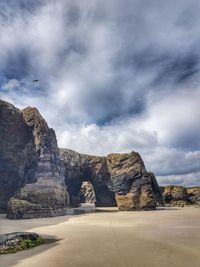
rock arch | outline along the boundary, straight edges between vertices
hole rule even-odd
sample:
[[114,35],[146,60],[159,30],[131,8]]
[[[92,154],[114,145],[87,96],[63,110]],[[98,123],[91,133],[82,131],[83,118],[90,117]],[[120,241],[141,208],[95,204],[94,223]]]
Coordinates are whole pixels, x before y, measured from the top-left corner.
[[90,182],[94,189],[96,197],[96,206],[103,206],[112,207],[117,206],[114,193],[112,189],[112,184],[106,160],[106,157],[102,157],[80,154],[74,151],[67,149],[60,149],[61,158],[65,166],[65,180],[70,200],[70,206],[76,207],[80,205],[80,193],[81,187],[83,182]]

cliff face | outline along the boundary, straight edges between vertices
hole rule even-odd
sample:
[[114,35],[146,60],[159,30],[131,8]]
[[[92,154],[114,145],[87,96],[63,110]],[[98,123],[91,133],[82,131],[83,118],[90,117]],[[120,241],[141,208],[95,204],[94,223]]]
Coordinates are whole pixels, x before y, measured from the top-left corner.
[[163,199],[166,205],[175,206],[195,205],[200,205],[200,187],[194,187],[188,188],[181,186],[177,186],[172,185],[168,186],[161,186],[161,190],[163,197]]
[[117,204],[120,210],[132,210],[151,209],[155,209],[158,201],[161,197],[160,190],[157,189],[152,181],[152,175],[147,172],[145,168],[144,164],[139,154],[135,152],[123,154],[111,154],[107,156],[107,163],[111,178],[113,184],[116,197]]
[[21,111],[17,109],[13,106],[1,100],[0,105],[0,123],[1,129],[0,133],[1,147],[0,169],[1,193],[1,209],[5,211],[7,202],[10,197],[15,196],[9,200],[7,212],[9,218],[27,218],[49,216],[58,215],[66,207],[68,198],[64,182],[63,171],[63,167],[59,158],[56,138],[53,130],[48,128],[49,127],[36,108],[27,108]]
[[117,206],[121,210],[155,209],[157,203],[162,201],[162,197],[159,186],[158,186],[154,175],[147,172],[143,162],[138,153],[134,152],[123,154],[111,154],[106,157],[100,157],[84,155],[67,149],[60,149],[60,154],[65,166],[65,179],[68,189],[70,197],[70,204],[77,207],[80,203],[80,191],[82,182],[89,181],[93,186],[96,197],[96,206]]
[[35,179],[35,170],[37,163],[37,154],[35,149],[34,142],[31,130],[27,125],[23,118],[23,114],[17,109],[12,105],[4,101],[0,100],[0,211],[5,212],[9,198],[13,196],[17,190],[18,190],[28,182],[33,182]]
[[17,109],[12,105],[4,101],[0,100],[0,212],[5,212],[7,208],[7,217],[16,219],[25,218],[45,217],[65,214],[67,206],[78,207],[82,201],[95,203],[98,206],[118,206],[120,210],[128,210],[155,209],[157,203],[161,203],[162,197],[159,187],[153,174],[146,171],[144,164],[139,154],[135,152],[123,154],[111,154],[106,157],[95,156],[80,154],[74,151],[66,149],[58,149],[56,137],[54,130],[49,128],[46,122],[36,108],[29,107],[22,110]]
[[187,198],[189,202],[193,204],[197,204],[200,205],[200,187],[190,187],[192,188],[187,188]]

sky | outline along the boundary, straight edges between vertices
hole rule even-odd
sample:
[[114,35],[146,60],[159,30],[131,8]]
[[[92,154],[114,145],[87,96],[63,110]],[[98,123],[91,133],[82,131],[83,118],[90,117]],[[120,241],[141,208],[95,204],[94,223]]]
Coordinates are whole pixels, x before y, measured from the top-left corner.
[[[150,1],[142,0],[26,0],[0,0],[0,98],[12,103],[19,108],[34,106],[38,108],[50,126],[54,128],[56,132],[59,146],[72,149],[82,153],[104,155],[115,152],[126,152],[135,151],[139,152],[145,163],[147,169],[153,171],[157,177],[160,184],[179,184],[187,186],[200,185],[200,0],[173,0],[166,1],[154,0]],[[33,79],[39,79],[38,83],[33,83]]]

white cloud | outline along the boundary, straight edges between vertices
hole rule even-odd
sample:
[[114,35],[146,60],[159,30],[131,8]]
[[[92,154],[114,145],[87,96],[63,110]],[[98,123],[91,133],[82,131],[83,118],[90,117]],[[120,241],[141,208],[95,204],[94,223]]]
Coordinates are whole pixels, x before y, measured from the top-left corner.
[[190,130],[195,131],[200,131],[200,125],[199,121],[200,113],[199,105],[200,93],[200,88],[186,88],[181,90],[176,91],[168,95],[158,94],[155,97],[155,99],[150,99],[150,104],[148,108],[148,117],[143,121],[142,126],[146,129],[153,130],[157,131],[160,142],[167,144],[175,138],[180,138],[181,134],[189,133]]
[[9,80],[5,83],[2,85],[2,89],[5,90],[10,90],[14,89],[19,88],[21,84],[18,80],[14,79],[11,79]]
[[191,186],[200,186],[200,181],[199,176],[200,178],[200,172],[196,173],[194,173],[178,175],[164,176],[157,176],[157,177],[159,184],[164,185],[176,185]]
[[[148,168],[157,174],[165,176],[171,181],[174,174],[174,182],[181,181],[180,175],[184,175],[184,183],[195,173],[196,180],[200,178],[198,174],[200,143],[198,135],[200,128],[200,116],[199,101],[200,97],[199,72],[200,19],[197,1],[176,1],[176,5],[168,2],[156,1],[152,4],[142,0],[127,1],[126,5],[120,1],[100,1],[96,0],[82,1],[47,1],[31,1],[31,8],[23,10],[17,3],[13,4],[5,2],[1,8],[0,23],[0,69],[1,97],[21,108],[29,105],[38,107],[42,114],[52,127],[56,130],[60,146],[70,148],[84,153],[104,155],[113,152],[127,152],[133,150],[140,152]],[[33,78],[41,81],[36,85],[32,83]]]

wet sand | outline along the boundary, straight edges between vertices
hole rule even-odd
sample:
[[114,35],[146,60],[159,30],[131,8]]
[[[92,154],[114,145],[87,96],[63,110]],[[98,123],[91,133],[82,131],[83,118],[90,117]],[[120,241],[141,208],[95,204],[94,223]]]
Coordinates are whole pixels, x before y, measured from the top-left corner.
[[67,267],[71,266],[76,267],[167,267],[200,267],[200,209],[196,208],[189,208],[175,209],[171,208],[154,211],[138,212],[117,212],[116,209],[104,209],[100,212],[77,216],[69,216],[53,218],[13,221],[7,220],[4,216],[0,215],[0,233],[5,233],[15,231],[34,231],[44,237],[55,241],[36,248],[14,254],[0,256],[0,267],[14,266],[21,267]]

